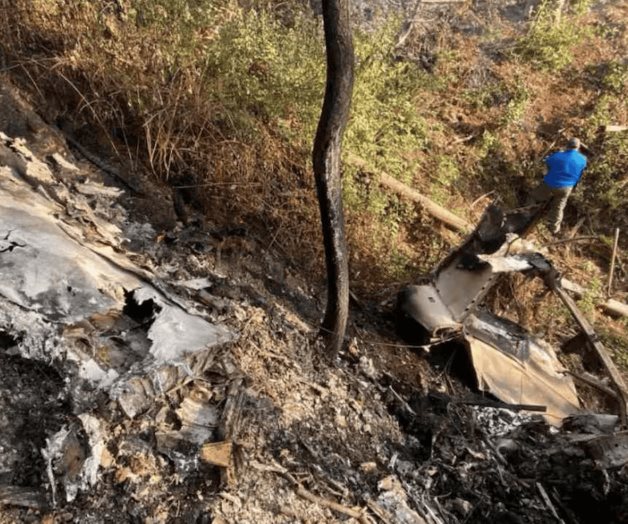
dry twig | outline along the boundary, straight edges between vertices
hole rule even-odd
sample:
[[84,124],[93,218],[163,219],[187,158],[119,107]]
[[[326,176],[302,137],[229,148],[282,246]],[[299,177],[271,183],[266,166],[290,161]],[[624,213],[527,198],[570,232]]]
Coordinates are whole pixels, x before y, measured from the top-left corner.
[[617,253],[619,237],[620,229],[616,227],[615,232],[613,246],[611,258],[610,269],[609,273],[607,294],[610,297],[612,293],[612,283],[614,274],[616,257],[617,257]]

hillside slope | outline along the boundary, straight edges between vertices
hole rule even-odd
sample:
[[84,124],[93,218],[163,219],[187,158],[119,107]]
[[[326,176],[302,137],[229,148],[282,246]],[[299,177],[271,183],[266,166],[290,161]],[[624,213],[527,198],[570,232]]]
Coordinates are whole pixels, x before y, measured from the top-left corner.
[[[2,135],[2,181],[0,193],[4,219],[13,219],[16,208],[49,225],[7,231],[12,248],[3,253],[4,292],[0,305],[0,405],[4,430],[0,439],[0,522],[377,522],[442,523],[499,521],[550,522],[554,511],[577,522],[622,522],[627,513],[627,473],[596,447],[617,417],[577,418],[558,432],[540,419],[491,406],[491,401],[468,390],[468,365],[454,347],[432,352],[433,370],[423,356],[387,334],[386,323],[367,311],[354,313],[353,339],[337,361],[324,359],[316,328],[318,303],[303,280],[261,246],[233,231],[211,230],[198,221],[157,237],[154,228],[163,219],[157,209],[154,225],[139,219],[132,190],[76,150],[69,150],[59,129],[47,126],[9,84],[2,86],[2,113],[14,136]],[[60,238],[54,241],[59,257],[69,254],[63,243],[75,243],[83,254],[70,256],[63,269],[48,261],[41,275],[70,274],[74,280],[37,278],[38,293],[26,279],[10,287],[12,276],[45,261],[36,243],[49,237],[53,223]],[[202,349],[192,329],[201,318],[233,334]],[[86,283],[78,277],[86,270],[96,277],[93,297],[80,308],[74,303],[84,297]],[[26,248],[35,252],[28,267],[14,268],[9,259]],[[71,269],[87,256],[101,260]],[[159,192],[147,182],[142,191]],[[146,296],[133,288],[154,289]],[[112,263],[106,271],[95,266]]]
[[[427,350],[403,344],[394,333],[391,310],[398,289],[428,271],[462,239],[419,207],[379,187],[376,176],[383,171],[473,223],[493,197],[515,207],[542,174],[542,157],[576,134],[591,147],[590,168],[567,208],[565,242],[551,237],[542,226],[532,236],[565,274],[588,290],[579,303],[624,371],[628,371],[627,320],[606,317],[594,305],[605,298],[612,232],[621,229],[613,297],[628,302],[627,134],[604,132],[605,126],[628,124],[626,5],[620,1],[567,1],[355,2],[355,30],[358,67],[353,114],[345,143],[344,183],[350,240],[353,299],[347,348],[334,363],[327,360],[317,334],[324,297],[321,243],[309,154],[323,89],[322,40],[315,2],[126,0],[71,3],[0,0],[1,17],[0,154],[3,187],[19,188],[24,205],[39,205],[61,231],[83,240],[85,248],[157,291],[151,300],[134,299],[124,278],[92,289],[111,309],[71,308],[77,289],[47,276],[32,281],[49,283],[55,301],[28,311],[5,277],[0,305],[0,424],[7,429],[0,436],[0,522],[429,522],[624,522],[628,516],[627,469],[608,462],[600,445],[616,420],[611,416],[580,418],[558,431],[531,415],[486,406],[495,400],[479,394],[464,349],[450,345]],[[560,346],[576,333],[563,306],[537,281],[508,278],[487,298],[487,306]],[[168,364],[154,359],[156,333],[178,310],[233,332],[234,338],[202,352],[191,345]],[[616,407],[593,387],[576,384],[586,409],[611,413]],[[584,355],[564,353],[560,359],[572,372],[589,372],[606,384],[597,364]],[[2,231],[3,276],[11,273],[9,257],[25,243]],[[115,374],[134,393],[126,404],[107,381]],[[195,339],[182,336],[165,344],[180,347]]]

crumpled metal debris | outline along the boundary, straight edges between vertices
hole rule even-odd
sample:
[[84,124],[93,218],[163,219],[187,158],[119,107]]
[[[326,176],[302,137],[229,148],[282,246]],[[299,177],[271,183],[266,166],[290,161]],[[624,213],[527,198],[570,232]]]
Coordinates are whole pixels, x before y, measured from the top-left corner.
[[579,402],[574,383],[558,359],[552,347],[543,341],[528,334],[516,324],[482,311],[477,315],[470,315],[465,323],[464,340],[467,345],[480,390],[490,392],[504,402],[515,404],[527,404],[547,407],[545,415],[552,424],[560,425],[563,418],[579,411]]
[[[57,323],[67,326],[75,326],[90,320],[95,315],[110,315],[114,312],[123,313],[128,292],[132,292],[133,298],[139,305],[150,302],[153,309],[147,336],[151,343],[136,368],[153,366],[167,362],[171,363],[204,348],[232,340],[233,334],[225,326],[214,324],[183,305],[181,300],[174,300],[150,283],[157,279],[145,270],[136,266],[111,247],[119,247],[123,233],[113,224],[107,224],[107,237],[101,238],[98,244],[84,237],[83,225],[65,217],[66,208],[40,191],[34,189],[9,167],[0,167],[0,212],[3,218],[0,236],[16,243],[17,247],[0,257],[0,295],[7,301],[23,310],[38,314],[42,322]],[[82,378],[96,382],[105,387],[110,385],[113,377],[125,375],[122,371],[81,355],[74,354],[72,358],[79,361]],[[27,157],[18,156],[27,171],[35,159],[31,154]],[[107,245],[110,235],[116,233],[116,246]],[[14,148],[16,142],[5,136],[0,139]],[[53,184],[48,176],[42,176],[36,179]],[[18,149],[24,156],[28,152],[22,143]],[[37,173],[48,168],[37,164]],[[112,192],[100,192],[110,199]],[[71,200],[75,197],[67,193],[66,198]]]
[[398,301],[398,315],[402,329],[424,333],[425,342],[433,342],[451,337],[461,340],[468,349],[479,389],[491,393],[506,403],[547,406],[545,417],[554,425],[560,425],[563,418],[578,412],[580,407],[573,379],[567,374],[557,358],[555,351],[550,345],[528,333],[516,324],[482,309],[481,303],[502,274],[512,272],[546,273],[552,270],[551,263],[520,237],[533,226],[538,210],[526,208],[505,213],[496,206],[489,206],[472,235],[440,263],[424,284],[406,287],[400,294]]
[[[111,204],[121,191],[76,175],[81,171],[61,155],[54,156],[50,165],[38,159],[21,141],[0,134],[0,330],[16,341],[11,350],[17,356],[54,364],[63,375],[73,398],[74,415],[71,422],[46,438],[47,444],[42,451],[53,506],[60,500],[60,491],[68,502],[97,482],[101,458],[107,439],[103,414],[98,408],[103,391],[129,419],[136,417],[154,405],[155,400],[202,376],[203,372],[224,357],[219,349],[236,337],[235,332],[223,325],[215,322],[185,298],[174,293],[151,272],[130,260],[122,246],[126,236],[118,219],[121,212]],[[175,413],[182,425],[176,432],[177,438],[197,447],[213,439],[220,416],[216,403],[206,404],[184,397]],[[35,498],[23,496],[25,505]],[[130,229],[143,230],[132,223]]]
[[81,424],[81,429],[87,437],[87,443],[83,443],[77,434],[79,428],[74,427],[70,428],[65,426],[56,433],[46,440],[47,446],[41,451],[46,463],[46,468],[48,480],[51,491],[53,505],[57,504],[58,483],[62,485],[66,501],[71,502],[76,499],[79,491],[88,489],[96,484],[98,477],[98,472],[104,447],[104,434],[101,421],[97,417],[84,412],[77,417]]
[[[408,400],[414,412],[410,415],[401,398],[391,399],[400,424],[408,435],[416,436],[416,441],[410,440],[414,457],[429,444],[429,452],[407,474],[396,468],[405,492],[410,494],[417,507],[428,502],[444,522],[524,522],[542,523],[558,520],[547,513],[550,508],[537,491],[537,484],[545,487],[563,520],[575,514],[574,522],[624,522],[628,509],[627,460],[625,433],[600,434],[599,424],[607,431],[614,431],[613,419],[605,416],[586,414],[572,416],[559,430],[537,417],[496,408],[450,403],[444,407],[438,396],[430,395],[426,397],[413,397]],[[425,517],[431,514],[426,506],[423,511]]]

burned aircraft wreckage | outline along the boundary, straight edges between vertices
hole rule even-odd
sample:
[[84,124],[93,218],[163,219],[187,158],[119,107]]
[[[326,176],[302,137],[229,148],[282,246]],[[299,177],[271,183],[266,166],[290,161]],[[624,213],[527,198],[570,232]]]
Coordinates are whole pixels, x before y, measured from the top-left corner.
[[626,388],[622,378],[587,320],[561,286],[561,277],[550,261],[523,238],[533,226],[544,209],[535,206],[506,212],[494,204],[487,208],[476,228],[463,244],[448,255],[423,282],[404,288],[399,295],[397,306],[398,329],[401,335],[413,342],[423,344],[447,340],[459,340],[466,346],[476,375],[478,388],[509,404],[527,405],[532,409],[539,408],[551,424],[559,426],[564,418],[578,413],[581,409],[573,380],[560,363],[554,349],[546,342],[530,334],[516,323],[496,315],[485,307],[483,300],[505,274],[517,272],[543,279],[547,287],[559,296],[578,325],[585,340],[596,352],[613,382],[620,416],[624,424],[626,420]]
[[[138,417],[155,405],[155,400],[214,367],[226,376],[223,346],[237,336],[231,329],[215,321],[185,298],[186,282],[175,291],[152,272],[129,259],[121,245],[129,240],[121,228],[140,242],[147,232],[141,228],[134,231],[121,207],[111,205],[121,191],[81,176],[77,167],[56,153],[44,163],[19,140],[0,134],[0,334],[3,382],[17,386],[14,398],[0,397],[3,430],[0,436],[0,504],[37,508],[73,500],[79,492],[95,485],[104,449],[105,399],[110,399],[129,420]],[[200,390],[183,400],[177,411],[177,428],[157,434],[160,447],[182,463],[181,444],[198,446],[226,437],[221,421],[224,411],[208,399],[208,393]],[[21,480],[21,462],[39,467],[48,490],[22,485],[39,483]],[[39,363],[40,387],[28,377],[26,362]],[[49,386],[58,400],[44,400],[47,410],[38,405],[39,390],[46,391]],[[219,388],[229,395],[228,376]]]
[[[113,204],[121,191],[83,176],[77,166],[56,152],[43,161],[20,140],[0,134],[0,374],[3,387],[0,392],[0,506],[38,509],[61,506],[96,488],[111,460],[107,449],[123,419],[150,427],[152,445],[182,479],[206,463],[228,476],[233,463],[232,434],[238,405],[242,403],[242,380],[226,348],[238,337],[237,331],[194,300],[198,282],[172,282],[124,247],[126,242],[152,242],[154,232],[130,222],[123,208]],[[490,206],[472,235],[423,281],[402,291],[399,302],[402,331],[426,342],[457,339],[467,346],[480,388],[505,403],[543,409],[550,424],[581,410],[572,379],[563,371],[552,347],[480,306],[484,298],[504,273],[515,271],[542,277],[565,301],[592,345],[600,345],[584,318],[561,293],[559,277],[549,261],[521,239],[534,222],[534,213],[526,209],[506,213]],[[119,438],[115,446],[124,460],[135,461],[140,440]],[[133,468],[121,467],[115,473],[116,482],[133,481]],[[176,390],[185,391],[173,407],[162,400]],[[613,458],[613,466],[624,464],[628,454],[621,452]],[[616,398],[623,399],[623,384],[617,383]],[[612,379],[617,377],[611,362],[605,362]],[[621,402],[620,416],[625,417],[625,401]]]

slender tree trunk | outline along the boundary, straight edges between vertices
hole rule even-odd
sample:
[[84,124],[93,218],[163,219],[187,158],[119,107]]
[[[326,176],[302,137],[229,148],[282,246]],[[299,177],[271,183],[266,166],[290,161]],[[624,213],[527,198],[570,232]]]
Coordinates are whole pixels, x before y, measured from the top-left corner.
[[326,310],[322,326],[322,331],[326,338],[328,351],[333,354],[337,353],[342,345],[347,324],[349,295],[348,258],[344,227],[344,223],[340,166],[341,162],[341,143],[350,108],[353,84],[354,54],[349,19],[348,0],[322,0],[327,63],[327,80],[324,101],[313,148],[313,165],[320,210],[326,261],[328,294]]

